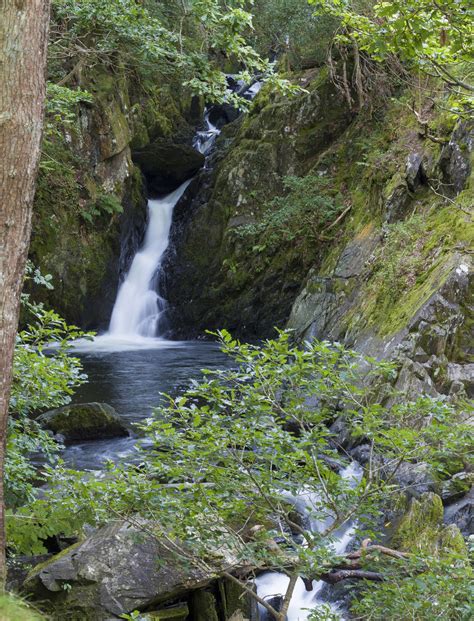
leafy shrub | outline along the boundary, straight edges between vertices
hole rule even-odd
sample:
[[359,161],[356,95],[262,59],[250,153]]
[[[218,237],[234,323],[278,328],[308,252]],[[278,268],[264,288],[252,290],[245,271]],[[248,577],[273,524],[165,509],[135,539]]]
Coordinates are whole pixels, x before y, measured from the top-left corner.
[[[10,519],[11,542],[21,550],[38,549],[37,533],[59,524],[69,533],[84,523],[104,523],[113,516],[141,513],[166,531],[168,537],[193,544],[193,563],[200,564],[220,545],[230,545],[245,564],[284,567],[288,558],[263,544],[279,532],[295,527],[288,515],[288,496],[307,488],[319,499],[311,509],[313,518],[330,525],[318,534],[303,528],[298,531],[303,539],[301,544],[292,543],[293,561],[302,574],[331,561],[334,555],[331,546],[334,529],[359,515],[361,532],[373,534],[374,523],[368,516],[378,516],[380,498],[394,487],[382,481],[376,468],[367,470],[359,482],[342,478],[329,468],[326,457],[335,456],[328,425],[343,409],[354,431],[373,442],[375,450],[387,450],[394,468],[402,461],[446,457],[456,452],[454,431],[447,435],[446,427],[456,428],[455,411],[447,413],[435,402],[424,400],[405,407],[424,414],[420,430],[404,411],[389,413],[375,398],[377,383],[386,382],[393,372],[392,365],[365,358],[337,344],[312,342],[303,350],[291,346],[288,332],[260,346],[238,343],[226,331],[219,334],[223,350],[236,361],[236,367],[206,372],[206,380],[194,383],[182,396],[172,397],[139,427],[152,441],[154,447],[146,449],[140,468],[111,466],[106,478],[94,479],[56,466],[49,474],[50,489],[44,497],[22,510],[22,515],[35,516],[36,530],[25,526],[25,520]],[[242,539],[241,528],[249,522],[263,526],[257,540]],[[363,385],[362,378],[373,380],[373,392]],[[456,439],[467,435],[460,426]]]
[[390,573],[390,579],[384,582],[367,585],[360,599],[353,601],[352,610],[356,619],[367,621],[382,621],[386,619],[393,621],[404,621],[408,619],[415,621],[432,621],[436,619],[442,619],[446,621],[469,621],[472,617],[474,598],[474,585],[472,571],[465,557],[450,554],[442,558],[432,557],[414,558],[409,562],[409,566],[394,567]]
[[87,204],[81,211],[81,217],[89,223],[94,222],[94,218],[104,215],[108,215],[112,216],[123,212],[123,207],[117,196],[113,194],[100,194],[95,202]]
[[[70,400],[75,388],[86,380],[86,376],[82,373],[80,361],[68,354],[68,342],[85,334],[74,326],[70,326],[54,312],[46,310],[41,304],[35,304],[31,302],[29,295],[22,295],[23,312],[28,318],[29,324],[18,333],[13,362],[13,377],[9,410],[10,414],[7,441],[7,456],[5,468],[6,504],[10,509],[33,499],[35,495],[33,483],[38,477],[37,469],[30,458],[33,452],[41,452],[49,461],[54,460],[58,450],[58,445],[46,431],[42,430],[31,415],[39,411],[67,404]],[[52,288],[50,277],[42,275],[28,263],[26,279],[34,279],[36,284]]]
[[321,241],[325,227],[329,225],[341,211],[343,206],[342,197],[332,191],[328,181],[318,175],[308,175],[304,177],[287,176],[283,180],[286,193],[282,196],[275,197],[268,205],[261,220],[257,223],[238,227],[234,231],[234,235],[241,238],[259,241],[254,249],[262,252],[274,250],[283,244],[288,243],[303,245],[309,243]]
[[272,53],[278,57],[285,53],[292,69],[324,64],[327,57],[327,49],[337,23],[335,19],[324,16],[315,16],[313,8],[304,0],[256,0],[254,10],[254,25],[256,44],[262,54]]

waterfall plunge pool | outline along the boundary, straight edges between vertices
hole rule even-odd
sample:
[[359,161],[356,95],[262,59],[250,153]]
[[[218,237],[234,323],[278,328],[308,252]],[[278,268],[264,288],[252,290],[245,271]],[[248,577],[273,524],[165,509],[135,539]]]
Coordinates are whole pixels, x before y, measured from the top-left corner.
[[[92,342],[86,341],[79,342],[71,353],[80,358],[85,372],[89,378],[87,383],[78,388],[73,398],[73,403],[105,402],[113,406],[129,427],[149,416],[161,400],[160,393],[176,394],[188,387],[190,380],[202,378],[202,368],[215,369],[230,366],[232,361],[221,352],[217,343],[206,341],[178,342],[144,338],[142,342],[112,339],[105,335]],[[127,438],[115,438],[80,443],[66,447],[63,457],[69,467],[83,470],[101,470],[108,459],[116,462],[133,460],[137,436]]]

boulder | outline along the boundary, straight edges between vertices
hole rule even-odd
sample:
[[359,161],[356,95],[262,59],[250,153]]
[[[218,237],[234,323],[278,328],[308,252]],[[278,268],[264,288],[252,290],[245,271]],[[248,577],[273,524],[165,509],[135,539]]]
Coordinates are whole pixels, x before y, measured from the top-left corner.
[[[430,492],[437,491],[439,486],[432,468],[429,464],[421,462],[417,463],[403,462],[398,468],[395,474],[395,479],[400,486],[405,492],[409,496],[417,498]],[[389,466],[386,473],[389,477],[391,471]]]
[[[122,520],[110,524],[92,533],[87,539],[72,546],[31,570],[22,587],[34,600],[41,601],[46,611],[51,613],[53,619],[68,619],[72,621],[109,621],[113,618],[119,618],[136,610],[147,612],[144,618],[159,619],[184,619],[188,605],[192,619],[199,619],[193,613],[195,601],[208,597],[205,592],[215,598],[216,610],[225,609],[228,616],[243,606],[242,591],[237,597],[225,578],[215,581],[223,569],[239,568],[239,560],[230,547],[220,547],[209,554],[206,564],[196,564],[182,559],[193,558],[192,550],[184,545],[174,544],[157,533],[153,522],[138,517],[132,521]],[[210,621],[211,617],[207,616],[201,621]]]
[[177,144],[164,139],[158,139],[145,147],[135,150],[132,155],[134,161],[141,169],[147,180],[149,189],[152,194],[162,194],[172,191],[185,181],[193,176],[204,164],[205,156],[192,147],[185,144]]
[[33,569],[23,587],[36,599],[48,602],[55,618],[65,618],[60,615],[67,610],[68,619],[103,621],[114,615],[119,616],[137,610],[149,609],[209,583],[215,575],[192,566],[182,567],[158,538],[152,535],[152,525],[132,525],[125,521],[118,521],[100,529],[84,541],[73,546]]
[[443,507],[441,499],[438,495],[431,493],[425,493],[418,499],[412,498],[409,504],[408,509],[401,519],[391,540],[391,546],[404,551],[412,552],[416,549],[432,553],[448,554],[452,552],[456,552],[463,556],[467,556],[465,543],[459,528],[452,524],[447,526],[443,525]]
[[44,413],[39,416],[37,421],[42,427],[51,431],[56,435],[60,435],[66,444],[81,441],[94,440],[106,438],[128,436],[129,432],[112,406],[105,403],[93,403],[71,404]]

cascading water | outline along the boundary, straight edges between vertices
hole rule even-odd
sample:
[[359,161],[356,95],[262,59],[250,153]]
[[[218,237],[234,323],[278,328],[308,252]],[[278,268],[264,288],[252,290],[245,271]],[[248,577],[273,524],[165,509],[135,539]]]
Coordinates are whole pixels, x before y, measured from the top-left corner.
[[[306,621],[312,612],[318,608],[323,602],[321,598],[321,592],[325,584],[323,581],[313,581],[312,590],[308,591],[302,579],[298,579],[289,607],[287,615],[287,621]],[[274,572],[266,572],[255,579],[258,595],[266,600],[284,596],[290,580],[286,574]],[[331,523],[331,519],[320,521],[311,519],[311,512],[316,509],[318,501],[317,495],[303,491],[296,497],[288,497],[298,511],[309,516],[311,530],[322,533]],[[347,524],[342,527],[334,534],[335,540],[332,547],[336,554],[343,554],[354,535],[354,524]],[[362,475],[362,469],[358,463],[354,462],[341,471],[340,476],[352,486],[357,485]],[[259,611],[260,619],[267,621],[269,617],[263,607],[259,604]],[[330,605],[334,613],[340,612],[335,605]]]
[[136,253],[125,279],[120,287],[112,313],[108,334],[120,338],[149,337],[157,337],[162,332],[160,322],[166,309],[166,301],[160,296],[157,276],[159,272],[160,260],[168,245],[169,232],[171,225],[173,208],[179,200],[191,181],[186,181],[173,192],[161,199],[150,199],[148,202],[149,220],[142,248]]
[[[95,340],[94,345],[98,347],[112,348],[119,343],[123,345],[145,345],[158,344],[166,328],[166,301],[160,294],[159,283],[160,261],[169,244],[169,236],[172,220],[173,210],[192,180],[188,180],[171,193],[161,199],[149,199],[148,204],[148,224],[143,244],[134,257],[129,270],[119,289],[112,313],[108,332]],[[205,129],[197,132],[192,145],[204,155],[209,154],[220,131],[209,121],[209,112],[205,112]],[[81,342],[86,348],[90,348],[90,344]]]
[[208,154],[212,148],[217,137],[220,133],[220,130],[214,125],[210,121],[210,115],[209,111],[206,111],[204,120],[205,124],[205,129],[197,132],[195,137],[193,143],[194,148],[204,155]]

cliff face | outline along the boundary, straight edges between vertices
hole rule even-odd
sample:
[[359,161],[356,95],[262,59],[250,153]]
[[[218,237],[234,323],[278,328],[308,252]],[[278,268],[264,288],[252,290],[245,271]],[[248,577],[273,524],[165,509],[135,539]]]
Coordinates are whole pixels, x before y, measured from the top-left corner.
[[189,141],[195,123],[200,116],[199,107],[175,85],[167,84],[144,89],[123,72],[113,73],[98,66],[92,73],[81,78],[79,86],[92,95],[92,101],[76,105],[73,122],[63,123],[55,118],[56,130],[42,163],[37,188],[30,256],[43,272],[52,274],[54,289],[47,293],[40,291],[36,294],[69,320],[86,328],[102,328],[107,326],[119,283],[143,237],[147,214],[145,181],[131,154],[158,140],[168,140],[172,152],[176,143]]
[[[472,168],[473,124],[431,114],[430,122],[436,141],[425,137],[407,103],[411,94],[403,94],[375,110],[372,115],[350,115],[325,73],[313,70],[299,77],[308,92],[290,100],[262,90],[249,115],[227,127],[222,134],[212,170],[195,183],[193,199],[176,210],[171,246],[166,259],[166,286],[175,336],[195,336],[207,329],[225,327],[245,338],[272,335],[274,327],[290,326],[300,338],[312,337],[338,339],[376,356],[400,355],[401,378],[410,375],[415,394],[421,384],[441,393],[472,391],[469,330],[472,326]],[[332,216],[316,226],[307,213],[322,203]],[[300,180],[288,189],[287,176],[298,176]]]
[[[195,337],[222,326],[247,339],[272,335],[275,327],[291,327],[300,339],[311,337],[338,339],[376,356],[400,356],[401,377],[409,376],[416,393],[417,379],[431,390],[444,393],[472,391],[469,336],[472,325],[472,166],[473,124],[428,112],[432,140],[424,135],[410,109],[411,93],[401,93],[369,112],[350,113],[325,71],[313,68],[296,77],[306,91],[290,99],[263,88],[249,112],[224,128],[214,154],[175,208],[170,247],[164,258],[164,283],[174,337]],[[195,171],[203,162],[189,147],[194,130],[202,117],[202,106],[174,85],[159,85],[144,92],[125,77],[98,70],[80,84],[93,95],[92,103],[79,104],[73,130],[65,128],[55,143],[54,161],[45,162],[39,179],[31,256],[44,272],[53,273],[55,287],[46,300],[68,319],[85,327],[106,327],[118,285],[142,239],[146,218],[143,177],[134,161],[139,163],[153,192],[165,192]]]
[[265,245],[257,236],[240,237],[240,231],[256,225],[262,220],[270,199],[282,193],[285,176],[304,175],[310,171],[331,142],[337,139],[350,124],[351,116],[325,75],[312,70],[301,77],[301,84],[309,91],[291,100],[277,96],[264,87],[249,113],[225,128],[217,143],[217,152],[210,172],[203,174],[194,187],[194,197],[189,204],[176,210],[171,236],[171,244],[164,263],[166,297],[171,305],[171,318],[174,334],[180,336],[195,336],[210,328],[224,327],[247,337],[261,337],[272,333],[274,326],[284,326],[295,298],[310,265],[320,254],[320,248],[296,241]]

